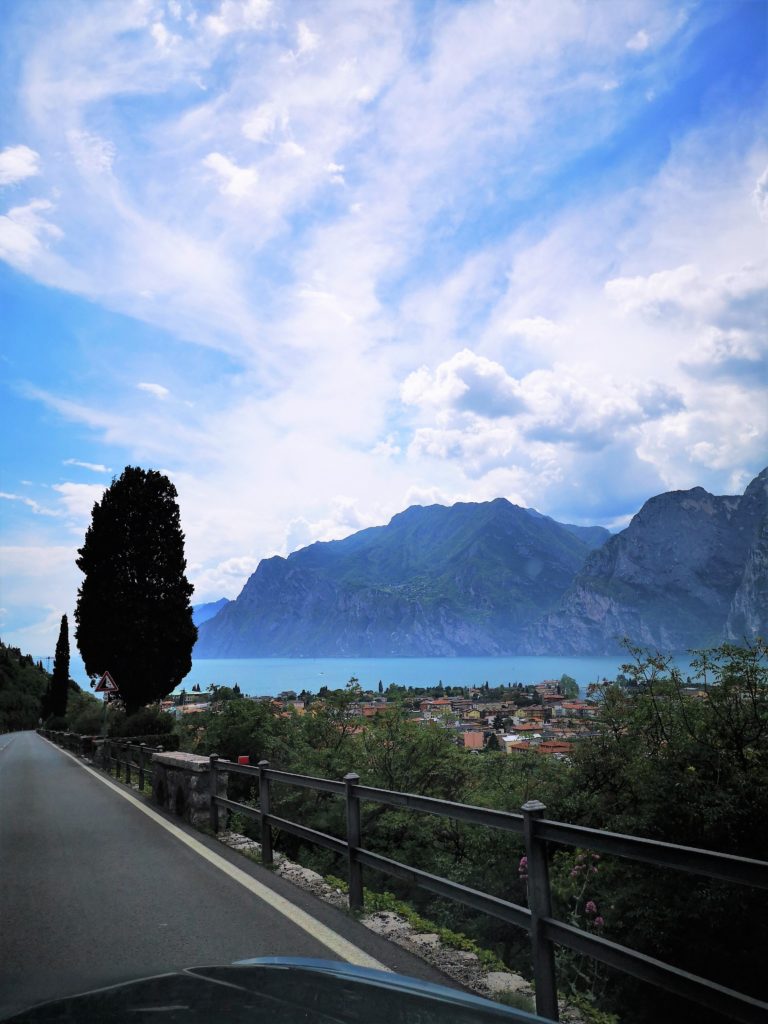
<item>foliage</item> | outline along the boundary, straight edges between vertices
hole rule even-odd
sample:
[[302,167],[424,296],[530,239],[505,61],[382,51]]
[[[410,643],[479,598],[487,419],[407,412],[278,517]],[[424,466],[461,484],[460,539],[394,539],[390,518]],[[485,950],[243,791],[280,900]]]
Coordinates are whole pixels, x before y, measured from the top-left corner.
[[[607,902],[603,897],[605,891],[600,854],[586,850],[578,850],[555,854],[551,872],[551,884],[555,914],[561,920],[592,934],[601,935],[606,927]],[[559,985],[571,1001],[577,997],[584,997],[591,1007],[603,997],[607,983],[607,974],[603,965],[587,956],[562,947],[556,947],[556,957]]]
[[[687,687],[668,659],[632,648],[633,662],[623,667],[628,683],[603,687],[598,735],[577,747],[566,818],[588,825],[728,853],[764,858],[768,840],[768,649],[762,640],[746,648],[725,644],[694,658],[694,688]],[[735,989],[758,995],[762,977],[762,950],[768,947],[768,901],[763,893],[690,875],[618,861],[606,865],[605,896],[611,911],[605,928],[611,938]],[[619,976],[612,983],[613,998],[626,1021],[682,1019],[685,1004]],[[702,1022],[721,1019],[703,1009],[697,1018]]]
[[0,733],[19,730],[36,728],[41,717],[43,700],[49,686],[50,676],[28,655],[24,654],[17,648],[7,646],[0,641]]
[[563,674],[558,683],[558,690],[560,694],[570,698],[578,699],[579,695],[579,687],[577,681],[569,675]]
[[519,992],[509,991],[511,992],[503,992],[493,997],[495,1001],[507,1006],[527,1012],[532,1014],[535,1013],[535,1002],[528,996]]
[[[67,708],[66,723],[66,728],[70,731],[83,735],[97,735],[101,733],[104,715],[103,702],[90,693],[78,688],[70,691]],[[114,708],[108,708],[109,715],[108,722],[115,714]],[[54,728],[51,724],[47,723],[48,728]]]
[[241,755],[248,755],[253,765],[264,759],[274,762],[274,767],[286,767],[288,727],[287,720],[276,714],[269,703],[242,699],[224,702],[218,711],[201,712],[183,719],[179,726],[184,748],[203,754],[215,753],[229,760],[236,760]]
[[[408,904],[397,898],[393,893],[385,891],[375,891],[365,888],[364,893],[364,911],[369,914],[384,912],[392,912],[397,914],[409,923],[416,932],[426,934],[436,934],[445,946],[462,951],[474,953],[486,971],[507,971],[506,967],[492,951],[483,948],[466,936],[451,930],[423,917]],[[327,875],[324,880],[333,887],[343,892],[348,892],[348,884],[338,876]]]
[[46,699],[46,709],[49,715],[62,716],[66,715],[69,690],[69,671],[70,649],[69,645],[67,615],[63,615],[61,620],[59,636],[56,645],[53,672],[48,693]]
[[108,669],[115,679],[129,712],[169,694],[191,669],[191,651],[198,633],[192,621],[190,599],[193,589],[185,577],[184,536],[181,530],[176,489],[165,475],[128,466],[93,507],[92,518],[76,563],[84,574],[76,605],[77,641],[89,676],[98,676]]
[[121,737],[137,737],[143,735],[163,736],[172,733],[175,728],[175,721],[173,716],[157,707],[146,707],[128,715],[119,712],[115,714],[109,731],[110,736]]

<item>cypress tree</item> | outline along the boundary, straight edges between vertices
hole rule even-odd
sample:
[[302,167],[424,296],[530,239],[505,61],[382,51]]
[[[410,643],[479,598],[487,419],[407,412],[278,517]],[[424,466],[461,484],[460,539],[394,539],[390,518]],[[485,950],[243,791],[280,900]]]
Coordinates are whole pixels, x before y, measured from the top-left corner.
[[88,675],[94,677],[108,670],[116,682],[128,712],[169,695],[191,670],[191,651],[197,637],[190,603],[193,587],[185,577],[184,535],[181,529],[176,489],[167,477],[155,471],[128,466],[93,507],[92,518],[76,563],[84,574],[76,606],[77,641]]
[[52,715],[59,717],[66,715],[69,684],[69,674],[70,652],[68,633],[68,623],[66,614],[61,617],[60,631],[55,650],[53,672],[50,684],[49,710]]

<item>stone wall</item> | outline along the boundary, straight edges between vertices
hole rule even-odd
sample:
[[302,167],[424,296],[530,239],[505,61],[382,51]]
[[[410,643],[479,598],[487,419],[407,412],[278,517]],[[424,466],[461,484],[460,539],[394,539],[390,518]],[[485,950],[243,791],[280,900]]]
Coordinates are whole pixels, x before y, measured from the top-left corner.
[[[152,755],[152,769],[153,773],[152,794],[154,802],[172,813],[179,815],[194,826],[208,826],[210,822],[210,758],[183,752],[161,752]],[[226,797],[228,778],[226,771],[216,771],[217,796]],[[219,815],[224,826],[227,812],[220,808]]]

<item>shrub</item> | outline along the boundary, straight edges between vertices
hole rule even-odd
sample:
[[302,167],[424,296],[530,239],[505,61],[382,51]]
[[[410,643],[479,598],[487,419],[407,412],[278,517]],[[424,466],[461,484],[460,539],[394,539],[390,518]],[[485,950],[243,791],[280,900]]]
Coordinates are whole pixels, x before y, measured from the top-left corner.
[[145,707],[132,714],[122,717],[115,722],[111,730],[111,735],[118,737],[136,737],[144,735],[165,736],[174,731],[175,720],[171,714],[162,711],[156,707]]

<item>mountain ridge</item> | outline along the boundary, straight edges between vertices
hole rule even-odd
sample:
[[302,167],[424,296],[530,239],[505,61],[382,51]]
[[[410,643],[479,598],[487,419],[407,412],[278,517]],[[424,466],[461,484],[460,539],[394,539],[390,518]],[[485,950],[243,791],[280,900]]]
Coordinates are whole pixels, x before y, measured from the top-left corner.
[[408,507],[382,526],[367,528],[339,541],[317,542],[291,554],[262,560],[237,598],[201,626],[195,657],[332,656],[417,656],[551,654],[619,654],[623,637],[671,652],[768,633],[768,472],[765,468],[740,495],[714,496],[701,487],[662,493],[647,500],[625,529],[612,536],[605,528],[568,525],[499,497],[490,502]]
[[291,554],[262,560],[236,600],[201,628],[195,656],[408,655],[444,655],[481,652],[504,654],[515,642],[522,626],[548,607],[563,593],[597,540],[593,528],[587,528],[589,542],[578,535],[580,527],[567,528],[546,516],[535,516],[502,498],[487,503],[458,503],[453,506],[412,506],[394,516],[387,525],[369,528],[338,541],[318,542]]

